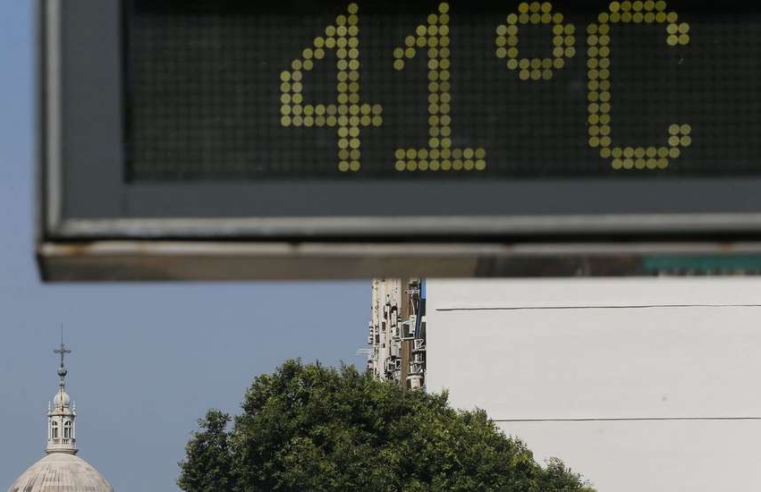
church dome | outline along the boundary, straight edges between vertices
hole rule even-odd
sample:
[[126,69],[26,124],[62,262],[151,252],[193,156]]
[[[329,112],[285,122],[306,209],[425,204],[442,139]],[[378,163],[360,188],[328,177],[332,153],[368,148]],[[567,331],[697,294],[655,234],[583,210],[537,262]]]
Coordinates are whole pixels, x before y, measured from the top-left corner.
[[76,422],[77,414],[66,391],[66,377],[68,372],[65,366],[65,356],[71,353],[64,344],[62,339],[61,347],[54,352],[62,357],[59,370],[59,390],[54,399],[53,406],[49,405],[48,414],[47,445],[45,451],[48,455],[39,461],[26,471],[10,488],[7,492],[114,492],[113,488],[105,478],[87,462],[77,456],[78,450]]
[[103,476],[87,462],[75,455],[63,453],[53,453],[40,460],[25,472],[10,488],[8,492],[57,492],[61,491],[74,492],[114,492],[113,488]]

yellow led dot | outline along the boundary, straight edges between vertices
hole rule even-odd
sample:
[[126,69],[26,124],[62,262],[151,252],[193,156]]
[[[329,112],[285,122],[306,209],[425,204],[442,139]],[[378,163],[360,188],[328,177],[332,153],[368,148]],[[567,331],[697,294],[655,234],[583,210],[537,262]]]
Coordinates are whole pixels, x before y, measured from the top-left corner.
[[634,160],[629,158],[623,160],[623,165],[624,169],[632,169],[634,166]]
[[402,172],[406,170],[406,163],[403,161],[397,161],[395,167],[397,171]]
[[345,161],[341,161],[339,164],[339,171],[344,172],[348,172],[350,168],[350,164],[349,163]]
[[658,168],[662,169],[666,169],[668,167],[669,163],[668,159],[660,159],[656,162],[658,162]]
[[463,166],[463,161],[458,159],[455,159],[452,164],[452,168],[456,171],[458,171],[462,170]]
[[439,6],[439,11],[440,13],[445,14],[449,12],[449,4],[445,2],[442,2]]
[[394,61],[394,69],[398,71],[400,71],[404,69],[405,67],[405,63],[403,60],[399,59],[398,59]]
[[679,145],[680,143],[680,137],[676,136],[671,136],[668,141],[670,146],[675,147]]
[[674,147],[670,149],[669,150],[669,157],[676,159],[676,158],[680,157],[681,153],[681,151],[678,147]]
[[613,169],[619,170],[620,169],[623,167],[623,161],[620,159],[613,159],[612,164]]
[[416,171],[418,166],[416,161],[411,161],[407,162],[407,170],[411,172],[412,172]]
[[658,161],[655,159],[648,159],[646,162],[646,167],[649,169],[656,169],[658,166]]
[[484,160],[477,160],[475,164],[475,169],[479,171],[482,171],[486,169],[486,161]]
[[692,138],[689,136],[682,136],[680,142],[681,146],[685,147],[689,147],[690,146],[692,142]]
[[678,39],[679,44],[684,45],[685,45],[689,44],[690,40],[690,36],[687,34],[681,34]]

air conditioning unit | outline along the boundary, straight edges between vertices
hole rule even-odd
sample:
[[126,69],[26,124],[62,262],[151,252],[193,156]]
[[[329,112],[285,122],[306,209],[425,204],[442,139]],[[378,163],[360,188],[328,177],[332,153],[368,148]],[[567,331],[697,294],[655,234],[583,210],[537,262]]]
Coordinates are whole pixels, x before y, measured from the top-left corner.
[[415,339],[413,343],[413,351],[417,352],[421,352],[426,350],[426,340],[424,339]]
[[411,315],[409,319],[402,324],[402,333],[401,338],[405,340],[410,340],[414,339],[415,335],[415,331],[416,323],[417,316]]
[[409,378],[408,376],[408,381],[409,389],[412,390],[417,390],[421,388],[423,383],[423,378],[420,376],[410,376]]

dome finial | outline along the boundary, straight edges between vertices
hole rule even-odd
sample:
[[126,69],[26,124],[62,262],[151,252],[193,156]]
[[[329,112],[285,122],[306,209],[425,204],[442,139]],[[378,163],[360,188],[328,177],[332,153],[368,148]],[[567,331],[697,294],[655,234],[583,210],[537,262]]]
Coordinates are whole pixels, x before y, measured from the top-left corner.
[[66,391],[66,377],[68,373],[65,364],[65,357],[73,352],[66,347],[63,338],[63,327],[61,327],[61,343],[59,348],[53,352],[61,357],[58,372],[60,378],[59,389],[54,398],[52,407],[48,414],[48,444],[46,450],[47,454],[59,453],[76,454],[78,450],[76,443],[76,432],[75,425],[76,413],[71,404],[71,400]]
[[60,347],[53,352],[60,355],[60,364],[58,372],[60,379],[60,388],[63,389],[65,388],[65,379],[68,372],[65,366],[65,356],[73,352],[65,347],[64,341],[63,330],[63,325],[61,325],[61,343]]

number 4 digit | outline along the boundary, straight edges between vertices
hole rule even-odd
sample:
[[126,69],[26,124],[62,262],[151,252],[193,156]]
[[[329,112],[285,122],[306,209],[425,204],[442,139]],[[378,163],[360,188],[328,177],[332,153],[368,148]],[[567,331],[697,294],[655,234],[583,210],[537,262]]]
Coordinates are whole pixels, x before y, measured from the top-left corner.
[[[353,3],[348,6],[348,15],[338,15],[335,24],[325,28],[325,36],[316,37],[311,48],[307,48],[302,52],[302,56],[292,62],[291,69],[281,72],[281,124],[286,127],[337,127],[338,143],[339,172],[358,172],[361,168],[361,128],[373,126],[378,127],[382,125],[382,107],[378,105],[360,104],[360,78],[358,5]],[[303,104],[303,74],[313,70],[315,62],[324,58],[326,49],[335,49],[337,57],[337,104]]]

